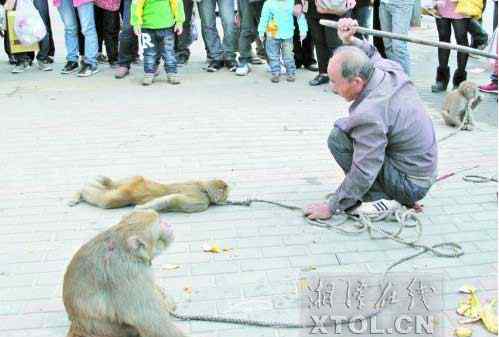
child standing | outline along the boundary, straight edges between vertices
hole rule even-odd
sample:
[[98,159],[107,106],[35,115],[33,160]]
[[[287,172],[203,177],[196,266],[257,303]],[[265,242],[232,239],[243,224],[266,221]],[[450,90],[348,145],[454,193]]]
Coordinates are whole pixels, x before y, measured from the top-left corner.
[[132,3],[132,24],[135,34],[141,38],[143,48],[144,60],[144,72],[143,85],[151,85],[156,74],[160,55],[164,60],[168,83],[173,84],[179,84],[180,81],[177,75],[177,65],[174,48],[175,42],[175,34],[180,35],[182,32],[182,27],[185,17],[182,0],[134,0]]
[[[282,57],[286,70],[288,83],[295,81],[296,66],[294,61],[293,46],[294,25],[293,16],[294,0],[268,0],[264,3],[258,29],[259,36],[262,41],[266,32],[266,51],[272,75],[271,80],[274,84],[280,81],[280,58]],[[308,27],[303,14],[297,18],[301,41],[306,37]]]

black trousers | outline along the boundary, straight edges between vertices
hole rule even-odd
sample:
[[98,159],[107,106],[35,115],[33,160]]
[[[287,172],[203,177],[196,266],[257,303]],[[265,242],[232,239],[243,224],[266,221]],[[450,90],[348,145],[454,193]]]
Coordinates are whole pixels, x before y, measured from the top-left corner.
[[183,24],[183,30],[181,36],[175,35],[175,50],[177,57],[181,56],[187,59],[190,57],[190,52],[189,47],[193,41],[192,42],[191,30],[192,24],[193,0],[183,0],[183,4],[185,16],[185,20]]
[[[118,46],[120,26],[120,11],[109,11],[96,6],[94,6],[94,16],[96,29],[98,40],[98,52],[102,53],[103,42],[105,45],[109,62],[117,62],[118,58]],[[84,54],[84,37],[81,31],[81,27],[79,18],[77,14],[78,30],[79,52],[82,57]]]
[[[469,18],[459,19],[437,18],[436,23],[440,42],[450,42],[452,29],[454,31],[455,39],[459,45],[468,46],[468,38],[467,34],[468,32]],[[448,67],[448,63],[451,50],[439,48],[438,53],[439,67],[444,68]],[[457,66],[459,72],[465,72],[467,62],[468,58],[468,54],[464,53],[457,53]]]
[[296,67],[299,68],[302,66],[307,67],[318,62],[314,59],[314,46],[310,29],[308,31],[306,37],[302,42],[300,39],[300,34],[296,17],[294,17],[294,25],[293,48],[294,56]]
[[315,16],[308,16],[307,19],[308,26],[316,49],[317,58],[319,69],[319,74],[326,74],[329,60],[333,53],[336,48],[342,45],[342,43],[337,34],[336,29],[329,27],[324,26],[319,23],[319,17]]
[[[374,0],[373,7],[373,29],[377,30],[381,30],[381,26],[380,22],[379,15],[380,0]],[[382,37],[373,37],[373,43],[382,57],[386,59],[386,56],[383,39]]]

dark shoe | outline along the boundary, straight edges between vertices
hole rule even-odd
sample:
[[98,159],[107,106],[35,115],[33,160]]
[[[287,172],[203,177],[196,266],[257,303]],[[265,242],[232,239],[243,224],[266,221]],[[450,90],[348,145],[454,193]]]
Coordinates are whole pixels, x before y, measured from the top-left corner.
[[467,78],[467,72],[463,70],[457,69],[456,70],[453,75],[453,84],[454,88],[457,88],[461,82],[465,81]]
[[280,75],[278,74],[274,75],[272,75],[271,79],[270,79],[272,83],[279,83],[280,79]]
[[318,74],[313,80],[309,81],[309,85],[314,86],[322,85],[323,84],[327,84],[329,81],[329,77],[326,75]]
[[224,64],[227,69],[232,72],[235,72],[238,65],[238,63],[236,61],[232,60],[228,60],[224,61]]
[[214,60],[215,61],[211,61],[206,69],[207,72],[216,72],[222,68],[224,64],[223,63],[222,61],[218,61]]
[[54,61],[53,57],[49,56],[48,58],[47,56],[47,63],[52,64],[54,63]]
[[51,64],[46,60],[38,60],[38,66],[40,70],[45,71],[51,71],[53,70]]
[[436,83],[431,87],[431,91],[434,92],[439,92],[444,91],[448,88],[447,87],[450,77],[450,71],[449,67],[439,67],[441,66],[437,67],[436,79]]
[[181,55],[177,56],[177,64],[178,66],[182,66],[186,64],[187,64],[188,60],[188,57],[186,56]]
[[295,75],[287,75],[286,81],[289,82],[295,82],[296,79]]
[[9,60],[9,64],[12,65],[16,65],[17,63],[17,61],[15,57],[11,54],[10,54],[8,58]]
[[313,72],[317,72],[319,69],[317,65],[318,64],[311,64],[307,66],[304,66],[304,68],[308,70]]
[[82,65],[77,75],[79,77],[88,77],[93,75],[98,72],[98,70],[97,66],[92,66],[86,63],[82,63]]
[[122,79],[129,75],[129,68],[124,66],[119,66],[116,71],[115,74],[115,78],[118,79]]
[[107,56],[101,53],[99,53],[96,58],[98,63],[103,64],[104,64],[108,62],[108,60]]
[[78,71],[79,67],[78,63],[73,61],[68,61],[64,67],[61,71],[61,74],[70,74],[74,73]]

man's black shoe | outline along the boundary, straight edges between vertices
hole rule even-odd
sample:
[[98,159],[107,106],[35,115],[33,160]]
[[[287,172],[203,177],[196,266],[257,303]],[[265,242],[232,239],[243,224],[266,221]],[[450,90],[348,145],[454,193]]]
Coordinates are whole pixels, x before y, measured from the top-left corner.
[[317,72],[319,70],[317,64],[311,64],[303,67],[305,67],[305,69],[306,69],[313,72]]
[[79,71],[77,76],[80,77],[88,77],[98,72],[98,70],[97,66],[92,66],[86,63],[82,63],[82,65],[80,71]]
[[229,71],[234,72],[236,69],[238,65],[238,63],[236,61],[232,60],[228,60],[224,61],[224,64],[227,69],[229,69]]
[[207,72],[216,72],[222,68],[223,66],[224,65],[222,61],[212,60],[214,61],[211,61],[206,69]]
[[329,77],[326,75],[318,74],[313,80],[309,81],[309,85],[314,86],[316,86],[328,83],[329,81]]
[[77,72],[79,67],[78,63],[73,61],[68,61],[64,67],[61,71],[61,74],[69,74]]

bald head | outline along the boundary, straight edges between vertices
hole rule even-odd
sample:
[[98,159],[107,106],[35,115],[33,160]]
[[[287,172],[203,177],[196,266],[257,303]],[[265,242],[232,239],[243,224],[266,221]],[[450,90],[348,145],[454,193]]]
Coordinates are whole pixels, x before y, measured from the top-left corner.
[[342,46],[337,49],[332,57],[331,62],[338,62],[340,65],[341,74],[344,79],[350,80],[356,77],[359,77],[366,81],[370,78],[374,69],[374,65],[364,51],[354,46]]
[[333,91],[345,98],[347,101],[351,101],[357,98],[369,80],[374,70],[374,65],[366,54],[360,49],[354,46],[342,46],[336,50],[333,56],[330,60],[328,68],[328,73]]

